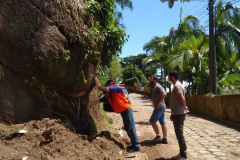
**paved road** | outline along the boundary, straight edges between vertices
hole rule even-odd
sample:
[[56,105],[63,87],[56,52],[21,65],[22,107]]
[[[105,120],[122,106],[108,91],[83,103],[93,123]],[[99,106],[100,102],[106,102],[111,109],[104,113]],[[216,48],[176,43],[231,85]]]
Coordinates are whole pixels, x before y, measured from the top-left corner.
[[[190,114],[186,118],[184,131],[188,149],[187,152],[189,156],[189,159],[204,160],[233,160],[240,159],[240,129],[232,127],[228,125],[224,125],[210,120],[201,118]],[[141,154],[134,159],[168,159],[178,153],[178,145],[173,128],[172,122],[169,119],[170,115],[170,111],[168,108],[166,111],[166,122],[168,130],[168,137],[169,145],[162,144],[152,145],[151,140],[156,136],[151,126],[148,122],[149,119],[153,110],[151,100],[146,98],[142,98],[140,94],[132,93],[131,92],[130,97],[131,103],[134,111],[137,133],[141,143]]]

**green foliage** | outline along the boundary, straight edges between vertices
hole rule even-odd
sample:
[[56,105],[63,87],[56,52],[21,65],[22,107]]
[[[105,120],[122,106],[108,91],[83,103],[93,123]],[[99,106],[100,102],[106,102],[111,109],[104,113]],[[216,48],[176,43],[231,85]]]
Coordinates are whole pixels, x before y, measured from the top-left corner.
[[236,6],[229,2],[227,3],[220,1],[215,5],[215,20],[214,24],[215,28],[215,37],[216,53],[217,69],[218,67],[217,73],[218,83],[217,81],[218,93],[221,94],[232,94],[240,92],[239,88],[239,84],[240,72],[239,73],[240,65],[239,67],[240,61],[240,56],[239,52],[240,44],[240,8]]
[[[129,65],[135,65],[135,71],[134,71],[134,67],[133,70],[133,74],[128,74],[128,76],[135,77],[134,72],[136,73],[136,75],[139,79],[142,84],[145,84],[146,78],[144,77],[148,77],[150,76],[152,72],[149,70],[152,69],[151,63],[146,63],[148,56],[147,54],[138,54],[140,55],[127,57],[121,59],[121,63],[124,68],[127,67],[129,67]],[[123,76],[123,80],[124,78],[127,79],[131,77]],[[143,72],[141,73],[140,74],[138,70],[140,70]],[[123,71],[124,73],[127,71]],[[142,73],[143,73],[145,75],[142,75]],[[155,71],[154,72],[155,74]]]
[[116,0],[116,3],[120,5],[123,10],[125,7],[132,9],[130,10],[134,9],[133,8],[131,0]]
[[128,79],[124,80],[123,84],[124,83],[126,85],[133,86],[135,82],[138,83],[139,83],[139,81],[137,77],[135,77]]
[[[125,80],[130,79],[128,78],[134,77],[134,68],[133,64],[132,64],[128,65],[129,66],[123,68],[122,76],[123,80],[123,84],[125,81]],[[143,70],[141,70],[137,67],[135,67],[136,75],[136,76],[140,82],[142,84],[146,84],[147,80],[142,71]]]
[[108,79],[108,76],[106,74],[106,70],[105,72],[106,67],[101,66],[103,65],[98,64],[97,67],[96,74],[97,72],[98,81],[100,85],[105,85]]
[[110,64],[110,67],[106,69],[106,74],[107,72],[108,79],[112,79],[116,81],[116,83],[119,83],[122,79],[122,68],[117,56],[118,55],[113,55],[112,58],[112,60]]
[[[205,29],[201,26],[198,18],[194,16],[189,15],[182,19],[182,11],[180,17],[180,23],[176,30],[173,26],[170,30],[169,36],[163,37],[155,37],[144,46],[144,50],[148,53],[147,57],[142,58],[141,63],[145,65],[150,65],[144,69],[140,68],[146,76],[146,73],[153,73],[160,69],[166,75],[169,70],[176,69],[181,73],[179,78],[189,82],[197,82],[198,94],[205,94],[209,92],[209,37],[204,33]],[[240,56],[239,52],[240,44],[240,8],[230,3],[224,3],[220,0],[215,8],[215,37],[217,69],[218,88],[219,94],[239,93],[240,63]],[[124,80],[134,76],[133,67],[133,64],[137,64],[137,56],[124,58],[122,65],[124,66],[123,74]],[[173,6],[175,1],[171,0],[159,0],[163,2],[168,2],[170,8]],[[141,78],[136,74],[136,75],[141,82]],[[137,65],[136,70],[137,71]]]
[[126,57],[121,59],[121,63],[123,67],[125,67],[131,64],[135,64],[138,68],[142,70],[143,69],[144,71],[144,66],[142,65],[142,61],[143,59],[148,57],[148,55],[146,54],[139,54],[136,56],[132,56]]
[[[132,9],[132,4],[131,0],[84,0],[84,5],[76,1],[71,1],[69,0],[65,1],[53,0],[56,5],[57,12],[61,12],[60,16],[64,19],[68,19],[75,22],[72,24],[61,24],[61,29],[68,41],[72,43],[78,43],[86,56],[84,58],[88,57],[88,55],[97,54],[101,54],[100,56],[102,57],[101,64],[103,66],[109,66],[109,61],[111,61],[112,55],[115,55],[121,51],[123,44],[127,41],[127,37],[126,32],[123,28],[119,21],[119,19],[121,12],[117,11],[117,4],[121,6],[122,9],[127,8]],[[71,54],[68,50],[63,53],[63,58],[66,62],[71,58]],[[70,48],[70,46],[65,46],[68,47]]]
[[221,78],[218,82],[217,85],[218,83],[218,92],[221,94],[236,94],[240,93],[240,74],[230,74],[230,71],[228,71],[223,74],[222,74]]
[[149,52],[150,57],[145,58],[143,61],[145,64],[152,64],[150,65],[152,66],[147,68],[148,77],[151,75],[156,74],[157,71],[160,67],[161,69],[161,74],[167,74],[167,68],[165,64],[163,63],[165,62],[167,57],[170,53],[172,49],[173,44],[169,41],[169,37],[163,36],[165,37],[159,37],[155,36],[153,39],[146,44],[144,46],[144,50],[146,50],[146,52]]
[[174,6],[174,2],[177,0],[159,0],[163,3],[167,2],[168,3],[168,7],[171,8]]
[[195,78],[194,76],[192,77],[193,79],[197,84],[198,90],[198,94],[205,94],[209,92],[209,75],[208,71],[201,71],[203,72],[198,72]]
[[64,53],[64,59],[66,62],[70,60],[70,51],[68,50],[67,49]]
[[223,95],[238,94],[240,93],[240,85],[224,85],[226,86],[222,86],[219,91],[219,94]]
[[188,66],[190,66],[195,68],[197,72],[202,70],[208,67],[207,63],[208,55],[208,45],[209,43],[208,38],[203,35],[202,35],[197,38],[196,37],[192,35],[187,40],[183,40],[182,43],[176,46],[173,51],[173,54],[169,56],[168,60],[165,62],[167,63],[169,68],[172,69],[179,67],[183,73],[184,72],[190,67]]
[[84,84],[87,84],[87,81],[84,74],[83,70],[82,69],[82,73]]
[[206,96],[204,97],[208,97],[212,98],[216,95],[212,93],[208,93],[204,95]]
[[[115,16],[116,10],[115,0],[106,0],[98,1],[90,0],[86,0],[87,7],[86,10],[88,14],[86,15],[92,15],[92,19],[86,18],[86,21],[90,21],[89,25],[90,35],[90,41],[94,43],[94,39],[99,38],[101,39],[103,48],[102,49],[101,53],[102,53],[101,65],[104,66],[109,66],[109,61],[111,61],[112,55],[116,55],[119,52],[121,52],[121,49],[127,39],[126,36],[126,31],[120,26],[118,18]],[[131,1],[124,0],[118,0],[117,3],[124,7],[131,7]]]
[[122,79],[122,68],[120,64],[117,56],[115,55],[112,56],[112,61],[108,64],[110,64],[108,68],[108,66],[103,66],[100,64],[98,64],[97,69],[97,73],[98,79],[100,82],[100,84],[105,85],[107,81],[107,80],[112,79],[116,81],[116,83],[119,83]]
[[227,72],[224,69],[225,65],[229,65],[229,60],[232,55],[235,52],[231,49],[233,45],[235,49],[239,51],[240,45],[240,8],[236,6],[229,2],[228,3],[224,3],[221,1],[219,1],[216,6],[215,9],[215,15],[214,19],[215,19],[214,23],[215,29],[216,54],[217,62],[220,62],[218,66],[219,68],[220,66],[220,73],[223,69],[223,72]]
[[[124,68],[125,67],[129,65],[133,64],[139,69],[142,71],[145,77],[149,77],[152,73],[154,74],[156,70],[152,69],[151,61],[150,63],[148,60],[148,55],[146,54],[138,54],[140,55],[127,57],[121,59],[121,64]],[[139,78],[141,81],[141,79],[145,79],[144,77],[143,78]],[[145,82],[140,82],[143,83]]]

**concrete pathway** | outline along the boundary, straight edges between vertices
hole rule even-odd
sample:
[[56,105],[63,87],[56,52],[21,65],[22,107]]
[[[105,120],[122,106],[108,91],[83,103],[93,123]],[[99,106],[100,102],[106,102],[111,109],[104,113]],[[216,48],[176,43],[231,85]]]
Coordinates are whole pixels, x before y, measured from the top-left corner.
[[[240,159],[240,129],[235,127],[213,121],[189,114],[186,119],[184,131],[188,149],[187,152],[189,156],[189,159],[194,159],[198,160],[202,159],[211,160],[235,160]],[[130,98],[135,117],[137,133],[141,142],[144,141],[146,142],[146,136],[149,140],[149,136],[154,138],[155,134],[148,121],[153,110],[151,99],[142,98],[140,94],[130,93]],[[172,123],[169,118],[170,116],[170,109],[167,109],[165,113],[166,117],[166,122],[168,130],[168,136],[169,144],[167,145],[160,144],[154,147],[160,148],[161,155],[163,155],[161,159],[166,159],[170,157],[175,155],[179,150]],[[143,125],[148,125],[148,133],[144,133],[143,129]],[[153,156],[149,155],[149,159],[153,158]],[[146,154],[147,152],[145,148]]]

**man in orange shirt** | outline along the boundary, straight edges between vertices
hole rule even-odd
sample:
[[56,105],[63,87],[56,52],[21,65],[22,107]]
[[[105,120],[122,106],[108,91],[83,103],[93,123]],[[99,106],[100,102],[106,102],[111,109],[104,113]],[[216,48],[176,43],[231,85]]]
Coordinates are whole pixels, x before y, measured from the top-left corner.
[[127,151],[130,152],[140,151],[140,148],[138,138],[136,133],[135,124],[134,118],[133,111],[130,104],[125,96],[124,92],[122,90],[119,86],[115,86],[115,81],[111,80],[107,81],[107,87],[105,86],[99,85],[98,82],[97,77],[95,77],[95,84],[98,88],[103,90],[107,92],[107,93],[104,97],[100,99],[89,103],[87,107],[88,111],[89,110],[91,105],[97,105],[106,101],[108,101],[114,111],[114,112],[119,113],[121,114],[123,121],[124,127],[131,141],[132,145],[127,147]]

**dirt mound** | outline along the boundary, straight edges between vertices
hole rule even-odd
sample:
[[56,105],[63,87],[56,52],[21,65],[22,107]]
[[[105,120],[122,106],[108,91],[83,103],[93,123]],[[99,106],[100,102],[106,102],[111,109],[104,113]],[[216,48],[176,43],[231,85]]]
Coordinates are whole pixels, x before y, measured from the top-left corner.
[[49,159],[114,159],[124,159],[124,155],[126,155],[126,151],[122,150],[126,148],[126,144],[118,134],[113,134],[108,131],[104,131],[99,134],[92,137],[89,137],[85,135],[78,135],[72,132],[66,128],[62,125],[60,120],[53,119],[53,120],[48,119],[44,119],[40,121],[31,121],[27,123],[14,125],[8,125],[0,124],[0,159],[6,159],[10,160],[21,159],[24,157],[28,157],[28,159],[40,160]]

